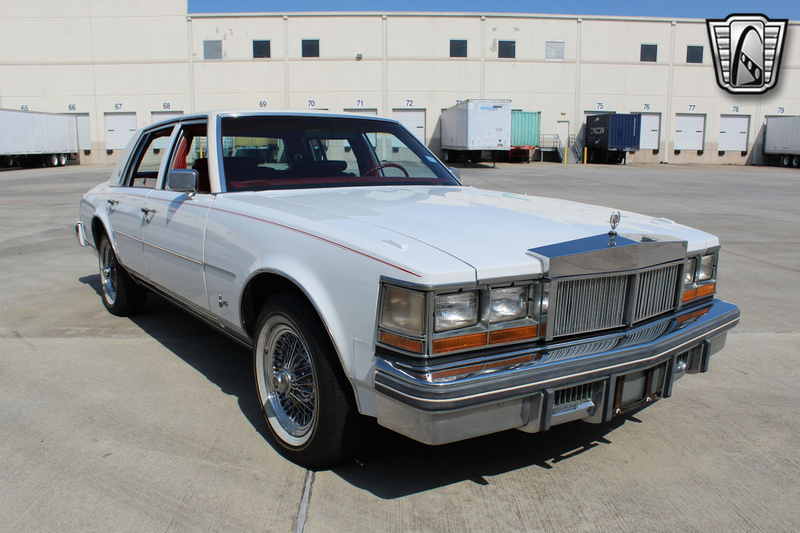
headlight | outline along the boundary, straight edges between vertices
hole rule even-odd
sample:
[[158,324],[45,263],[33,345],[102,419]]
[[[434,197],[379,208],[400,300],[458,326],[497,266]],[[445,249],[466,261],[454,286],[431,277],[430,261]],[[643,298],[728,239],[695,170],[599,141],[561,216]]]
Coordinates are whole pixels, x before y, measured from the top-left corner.
[[702,257],[700,263],[700,267],[698,275],[698,281],[705,281],[709,280],[713,278],[714,271],[715,255],[707,255]]
[[520,286],[491,290],[490,315],[490,323],[498,323],[523,318],[527,315],[527,305],[528,301],[527,296],[528,286]]
[[478,293],[475,291],[468,291],[458,293],[436,296],[435,303],[435,330],[438,332],[469,326],[476,324],[478,320]]
[[685,268],[684,285],[688,286],[694,283],[696,267],[696,259],[692,258],[692,259],[687,260]]
[[419,292],[411,291],[385,285],[383,296],[381,311],[380,326],[390,330],[412,335],[422,335],[424,331],[425,295]]

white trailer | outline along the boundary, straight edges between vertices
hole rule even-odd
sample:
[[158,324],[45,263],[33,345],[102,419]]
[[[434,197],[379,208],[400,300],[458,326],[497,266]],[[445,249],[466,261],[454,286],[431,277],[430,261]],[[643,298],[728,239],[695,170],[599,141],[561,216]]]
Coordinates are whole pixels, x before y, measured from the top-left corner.
[[78,133],[77,122],[74,116],[0,109],[0,164],[5,167],[19,165],[24,167],[43,166],[62,166],[66,164],[67,159],[77,159],[78,149]]
[[792,166],[796,168],[800,168],[800,116],[786,116],[784,117],[767,117],[765,129],[764,150],[764,154],[773,161],[777,161],[782,166],[787,167]]
[[442,140],[441,144],[446,162],[462,157],[466,160],[478,161],[483,160],[483,152],[491,152],[493,162],[498,152],[508,152],[511,147],[511,99],[476,99],[464,101],[443,111],[441,117]]

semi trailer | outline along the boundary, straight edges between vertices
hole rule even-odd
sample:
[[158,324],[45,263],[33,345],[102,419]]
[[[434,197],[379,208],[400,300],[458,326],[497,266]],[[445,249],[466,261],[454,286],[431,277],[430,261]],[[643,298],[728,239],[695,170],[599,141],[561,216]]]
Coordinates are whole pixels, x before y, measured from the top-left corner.
[[64,166],[68,159],[78,159],[78,137],[77,122],[74,116],[0,109],[0,162],[5,168],[18,165],[23,167]]

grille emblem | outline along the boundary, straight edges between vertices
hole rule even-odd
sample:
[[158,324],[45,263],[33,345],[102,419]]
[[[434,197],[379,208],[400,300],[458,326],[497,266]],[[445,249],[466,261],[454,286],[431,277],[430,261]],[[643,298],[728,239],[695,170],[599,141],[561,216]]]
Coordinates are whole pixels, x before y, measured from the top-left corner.
[[718,85],[730,93],[761,94],[774,87],[777,81],[787,24],[787,20],[770,20],[763,15],[748,14],[746,15],[731,15],[723,20],[714,20],[710,19],[706,21]]

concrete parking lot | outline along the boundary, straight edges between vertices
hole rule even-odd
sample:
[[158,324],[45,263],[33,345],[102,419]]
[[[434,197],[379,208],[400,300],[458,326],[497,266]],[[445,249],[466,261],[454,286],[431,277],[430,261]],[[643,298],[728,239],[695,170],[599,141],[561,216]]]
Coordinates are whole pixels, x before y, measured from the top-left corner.
[[[0,171],[0,525],[3,531],[545,531],[791,531],[800,526],[800,387],[798,319],[800,312],[800,170],[756,167],[648,166],[592,166],[533,163],[461,170],[465,185],[563,198],[666,217],[717,234],[722,241],[720,297],[740,305],[743,317],[707,374],[688,376],[676,383],[673,397],[607,426],[570,423],[535,436],[514,431],[439,447],[428,447],[379,429],[359,457],[332,469],[312,473],[285,460],[263,438],[267,430],[255,396],[249,352],[156,297],[149,298],[144,314],[128,320],[107,314],[100,301],[96,256],[78,246],[71,232],[82,193],[109,176],[110,167],[73,167]],[[508,228],[534,234],[537,228]]]

